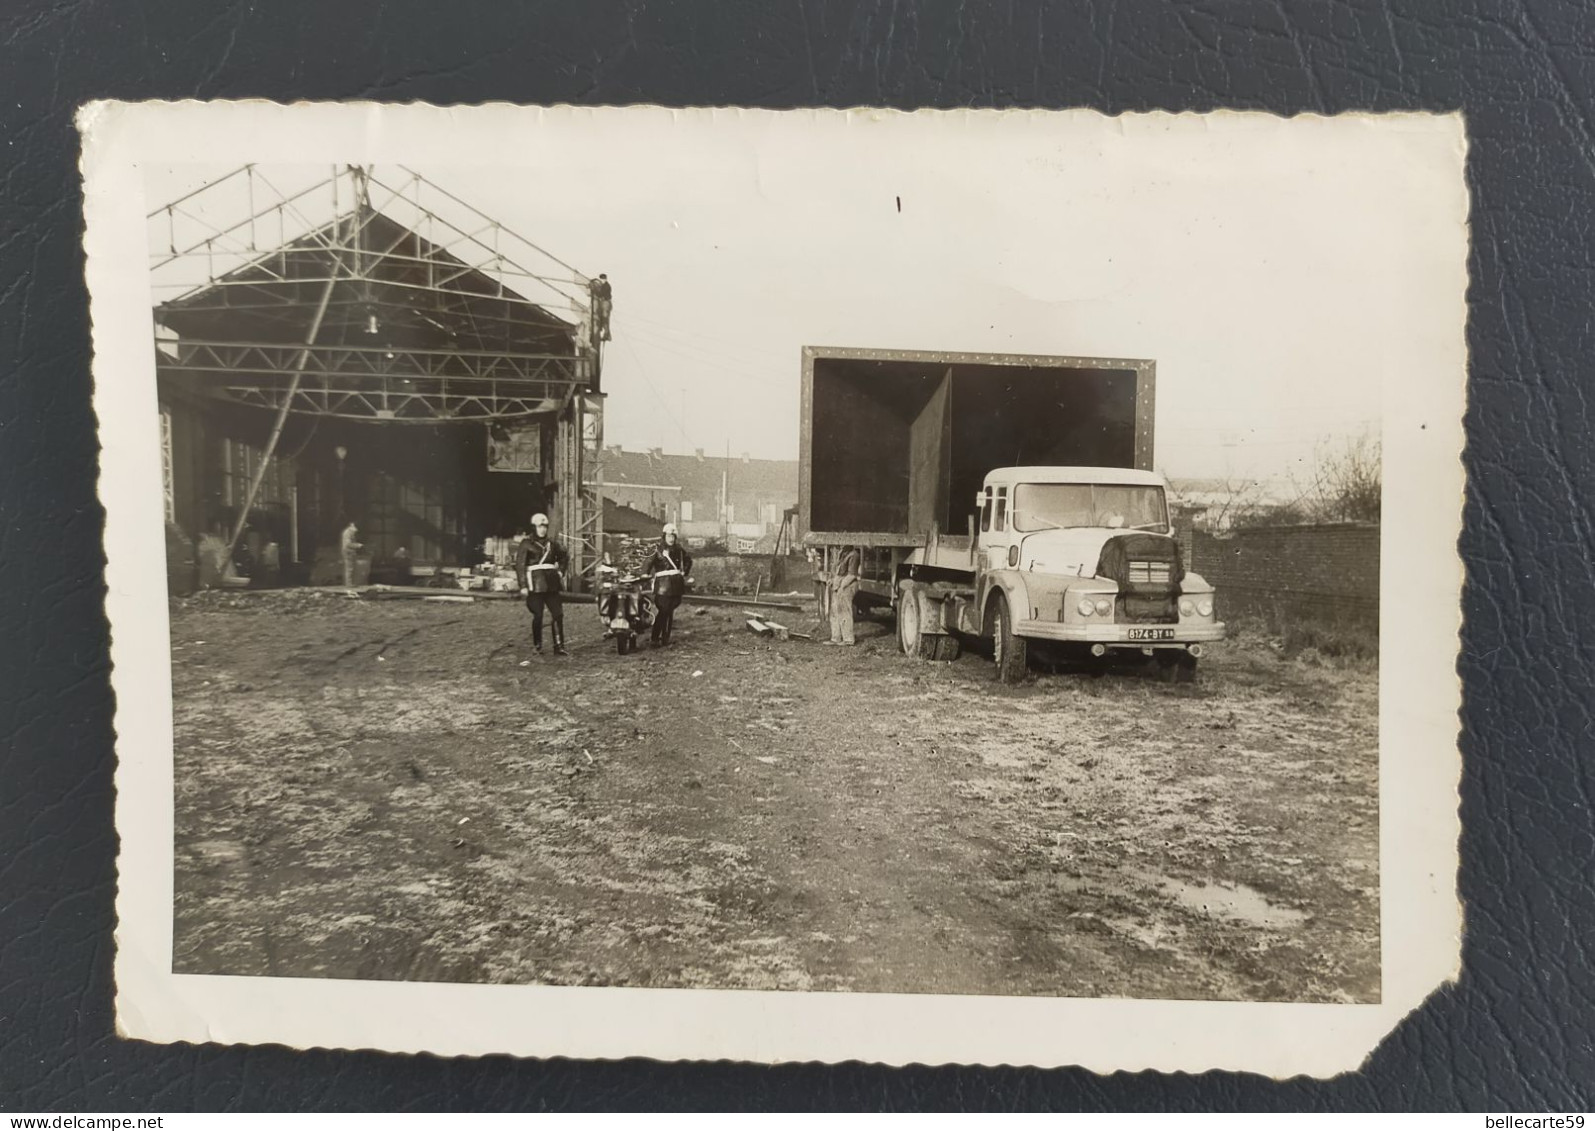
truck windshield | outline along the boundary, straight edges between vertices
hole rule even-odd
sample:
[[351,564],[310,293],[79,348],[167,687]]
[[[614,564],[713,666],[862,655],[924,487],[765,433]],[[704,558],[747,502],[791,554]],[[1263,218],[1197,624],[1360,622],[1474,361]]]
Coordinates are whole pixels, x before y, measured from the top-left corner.
[[1165,534],[1169,532],[1163,489],[1159,486],[1050,483],[1018,485],[1014,491],[1012,514],[1014,529],[1024,532],[1066,528],[1093,527],[1147,530]]

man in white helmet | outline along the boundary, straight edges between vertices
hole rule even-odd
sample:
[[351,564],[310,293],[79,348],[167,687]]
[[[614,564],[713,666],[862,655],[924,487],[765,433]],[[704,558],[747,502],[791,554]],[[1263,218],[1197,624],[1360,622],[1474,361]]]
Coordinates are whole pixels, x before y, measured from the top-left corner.
[[568,567],[569,556],[565,548],[549,535],[549,520],[547,514],[537,513],[531,519],[532,534],[522,541],[517,553],[516,568],[520,590],[533,617],[533,645],[538,654],[542,652],[545,609],[551,622],[553,653],[561,656],[568,655],[564,647],[561,574]]
[[675,608],[680,604],[692,566],[692,557],[679,542],[676,525],[668,522],[663,528],[659,543],[655,546],[644,571],[652,577],[656,612],[651,632],[651,645],[658,646],[669,646]]

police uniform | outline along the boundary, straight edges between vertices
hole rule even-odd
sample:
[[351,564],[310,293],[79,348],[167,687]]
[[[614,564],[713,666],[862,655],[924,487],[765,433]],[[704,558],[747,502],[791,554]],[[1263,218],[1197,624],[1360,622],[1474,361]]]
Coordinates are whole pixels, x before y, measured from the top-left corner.
[[674,611],[680,603],[692,566],[692,557],[681,543],[672,546],[662,539],[654,548],[645,570],[652,578],[656,613],[651,632],[651,643],[669,645],[673,624]]
[[520,588],[526,591],[526,605],[533,618],[533,643],[536,650],[541,652],[545,609],[551,623],[553,648],[556,654],[565,654],[564,647],[561,574],[569,565],[569,554],[558,541],[548,536],[539,536],[535,532],[520,543],[517,556],[516,569]]

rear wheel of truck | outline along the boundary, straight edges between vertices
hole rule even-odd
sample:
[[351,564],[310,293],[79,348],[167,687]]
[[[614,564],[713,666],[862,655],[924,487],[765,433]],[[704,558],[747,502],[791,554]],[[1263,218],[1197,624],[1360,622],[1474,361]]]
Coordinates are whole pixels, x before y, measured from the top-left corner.
[[961,644],[957,637],[950,635],[934,636],[935,652],[934,659],[941,662],[951,662],[956,660],[961,652]]
[[1025,678],[1028,666],[1028,641],[1014,634],[1012,617],[1006,598],[999,595],[996,600],[993,634],[994,661],[996,678],[1003,683],[1012,684],[1020,682]]
[[898,640],[903,653],[910,657],[918,657],[920,642],[920,612],[917,589],[910,585],[905,585],[900,589],[896,615]]
[[928,615],[926,605],[917,586],[907,582],[900,591],[896,615],[899,643],[905,655],[924,660],[941,660],[939,644],[943,636],[925,633],[922,628]]

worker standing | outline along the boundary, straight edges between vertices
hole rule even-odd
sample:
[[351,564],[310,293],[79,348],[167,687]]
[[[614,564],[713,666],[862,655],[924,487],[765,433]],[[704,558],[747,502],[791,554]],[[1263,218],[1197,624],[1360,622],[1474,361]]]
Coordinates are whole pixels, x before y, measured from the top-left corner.
[[862,556],[858,548],[849,546],[842,551],[828,581],[831,638],[828,644],[850,646],[855,644],[854,627],[854,599],[859,589]]
[[675,523],[667,523],[662,530],[660,541],[654,549],[644,571],[652,578],[656,612],[651,632],[651,643],[655,646],[669,646],[675,609],[679,606],[692,568],[692,557],[680,543]]
[[612,311],[612,288],[606,274],[601,273],[596,279],[591,281],[589,285],[593,316],[595,336],[600,341],[611,340],[610,322]]
[[516,570],[521,593],[526,599],[527,608],[533,617],[533,643],[535,652],[542,653],[545,610],[550,622],[554,655],[568,655],[564,647],[561,574],[568,567],[569,555],[565,548],[549,535],[549,520],[546,514],[538,513],[531,518],[532,534],[521,542],[517,553]]
[[342,532],[340,540],[340,549],[343,572],[343,583],[346,588],[354,587],[358,553],[364,547],[357,539],[358,529],[355,521],[350,520]]

